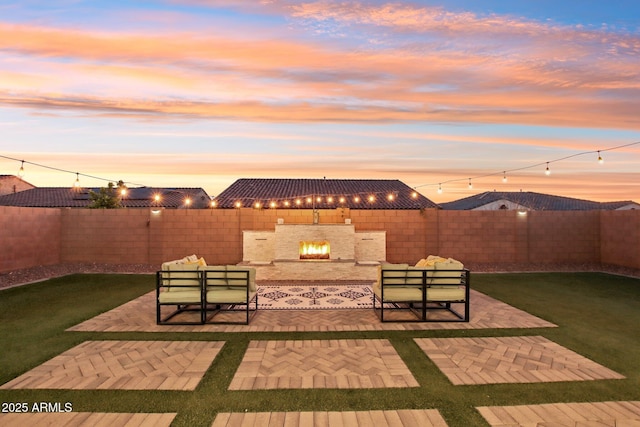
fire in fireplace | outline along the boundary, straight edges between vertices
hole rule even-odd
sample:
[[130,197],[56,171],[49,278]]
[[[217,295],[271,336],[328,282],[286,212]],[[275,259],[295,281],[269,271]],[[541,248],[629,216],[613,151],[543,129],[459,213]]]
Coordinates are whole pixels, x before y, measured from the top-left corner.
[[299,254],[301,260],[313,260],[330,259],[330,245],[328,241],[324,240],[322,241],[300,241],[299,248]]

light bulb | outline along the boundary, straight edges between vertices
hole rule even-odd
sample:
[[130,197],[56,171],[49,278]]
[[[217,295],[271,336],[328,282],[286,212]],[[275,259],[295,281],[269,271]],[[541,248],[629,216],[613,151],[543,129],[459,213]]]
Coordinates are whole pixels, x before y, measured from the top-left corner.
[[74,186],[75,188],[79,188],[80,187],[79,174],[80,173],[76,173],[77,177],[75,183],[74,181]]
[[599,164],[603,164],[604,162],[604,161],[600,154],[600,152],[598,149],[598,162]]
[[18,173],[18,174],[21,179],[24,175],[24,160],[22,160],[21,166]]
[[469,178],[468,188],[471,189],[473,188],[473,186],[471,182],[471,179]]
[[502,182],[505,183],[507,182],[506,172],[507,171],[503,172],[503,175]]
[[551,173],[550,169],[549,168],[549,163],[547,162],[546,170],[545,171],[545,175],[549,176]]
[[443,191],[441,185],[440,183],[437,192],[438,190],[438,194],[442,194]]

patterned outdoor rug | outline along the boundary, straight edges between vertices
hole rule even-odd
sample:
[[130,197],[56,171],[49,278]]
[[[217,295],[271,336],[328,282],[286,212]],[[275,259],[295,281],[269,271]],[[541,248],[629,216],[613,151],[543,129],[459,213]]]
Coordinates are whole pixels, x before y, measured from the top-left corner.
[[308,286],[258,286],[258,295],[259,309],[281,310],[292,309],[347,309],[372,308],[372,288],[367,285],[319,285]]

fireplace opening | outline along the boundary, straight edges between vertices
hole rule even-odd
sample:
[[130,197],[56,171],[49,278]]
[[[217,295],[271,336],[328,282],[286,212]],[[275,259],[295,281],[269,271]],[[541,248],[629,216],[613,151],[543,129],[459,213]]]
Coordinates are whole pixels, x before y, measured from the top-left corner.
[[313,260],[330,259],[330,245],[328,241],[324,240],[322,241],[300,241],[299,248],[299,255],[301,260]]

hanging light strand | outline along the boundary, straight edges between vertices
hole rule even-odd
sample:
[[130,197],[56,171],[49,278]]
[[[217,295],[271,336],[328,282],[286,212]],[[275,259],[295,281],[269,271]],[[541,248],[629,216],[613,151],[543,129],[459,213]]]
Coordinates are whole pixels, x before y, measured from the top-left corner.
[[[71,174],[76,175],[77,180],[80,176],[88,178],[108,182],[118,182],[118,180],[114,180],[90,175],[79,172],[76,172],[59,168],[36,163],[25,160],[22,160],[3,155],[0,155],[0,157],[6,159],[21,162],[21,166],[20,171],[22,173],[21,177],[24,173],[24,164],[27,164],[47,169]],[[123,182],[132,186],[138,186],[143,187],[146,185],[130,182]]]
[[413,187],[415,189],[430,186],[438,186],[439,189],[444,184],[458,182],[470,181],[471,179],[475,180],[483,178],[503,175],[503,181],[505,181],[507,172],[508,173],[514,172],[546,166],[545,172],[550,171],[548,168],[550,164],[570,159],[576,157],[590,154],[592,155],[598,153],[598,162],[603,163],[601,153],[603,152],[616,150],[640,144],[640,141],[604,149],[587,151],[574,154],[553,160],[542,162],[519,168],[508,169],[496,172],[465,178],[458,178],[445,181],[441,181],[436,183],[423,184]]

